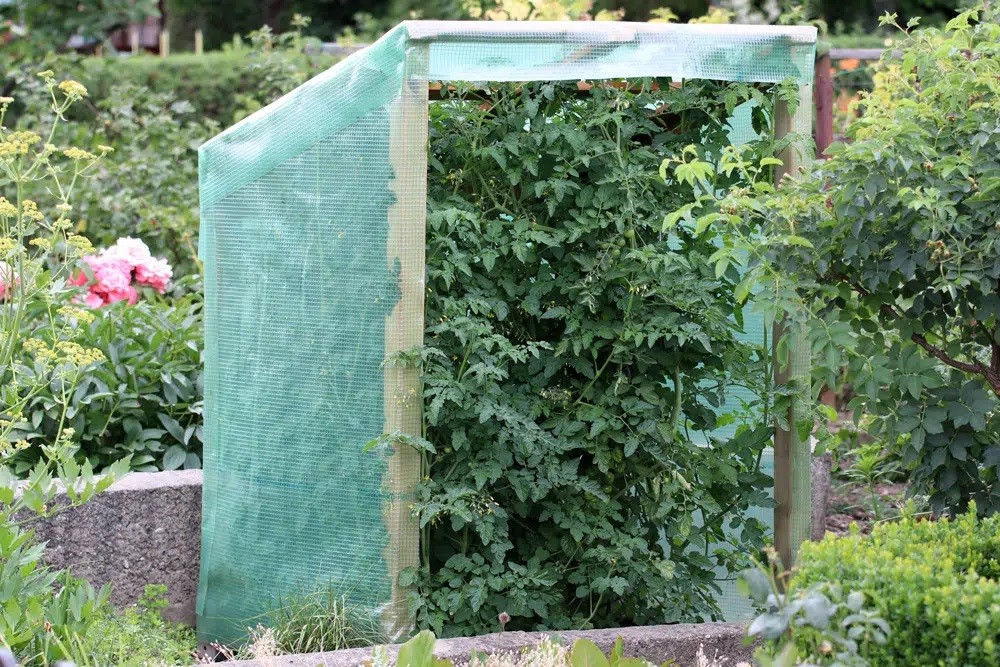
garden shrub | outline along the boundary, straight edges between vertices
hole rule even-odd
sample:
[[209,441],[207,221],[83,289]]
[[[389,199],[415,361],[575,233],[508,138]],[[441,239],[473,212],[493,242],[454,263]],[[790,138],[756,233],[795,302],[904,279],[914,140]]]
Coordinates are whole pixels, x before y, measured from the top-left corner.
[[[133,238],[115,246],[143,255],[142,266],[130,264],[115,272],[117,258],[104,262],[70,217],[81,208],[80,188],[103,170],[112,150],[104,145],[93,154],[79,148],[58,149],[30,130],[0,132],[0,159],[4,160],[0,184],[11,198],[0,200],[0,326],[0,378],[3,382],[0,429],[3,442],[17,443],[4,453],[4,460],[17,474],[25,474],[46,457],[46,447],[67,438],[77,457],[97,469],[134,454],[131,465],[140,471],[200,466],[201,430],[201,302],[196,278],[171,286],[171,300],[154,294],[168,289],[170,266],[149,256],[144,246]],[[82,100],[87,90],[75,81],[63,93],[48,72],[41,86],[50,97],[49,109],[36,112],[58,126],[52,140],[65,142],[71,101]],[[142,282],[149,284],[147,298],[132,306]],[[119,303],[100,308],[89,307],[120,299]],[[98,218],[103,212],[96,206],[89,213]],[[13,103],[8,99],[0,103],[3,112]],[[51,213],[37,202],[51,201]]]
[[774,195],[736,190],[714,207],[715,192],[705,196],[702,221],[729,241],[719,263],[749,259],[747,271],[762,288],[757,302],[768,302],[775,316],[808,313],[814,321],[817,382],[834,386],[844,365],[855,396],[850,405],[857,414],[872,414],[871,435],[898,444],[903,465],[912,472],[913,491],[928,493],[934,511],[961,511],[973,499],[982,514],[1000,510],[1000,408],[1000,165],[1000,99],[996,87],[1000,69],[1000,10],[983,5],[952,20],[946,28],[911,32],[897,45],[902,57],[885,57],[873,92],[862,95],[862,116],[848,128],[850,143],[827,150],[831,157],[790,181]]
[[[246,41],[238,41],[223,50],[201,54],[177,54],[164,58],[148,55],[133,56],[124,58],[88,58],[81,60],[80,78],[89,88],[94,99],[102,100],[110,96],[115,87],[125,85],[148,89],[152,94],[169,95],[189,103],[197,117],[226,127],[245,115],[249,105],[259,108],[312,76],[332,67],[340,58],[318,52],[318,42],[303,37],[300,29],[293,27],[291,31],[275,35],[266,28],[250,33]],[[297,82],[290,86],[276,80],[275,61],[278,57],[283,62],[285,75],[294,77]],[[303,50],[307,46],[311,47],[308,53]],[[202,138],[210,138],[214,132]]]
[[[835,582],[844,589],[862,592],[866,601],[891,627],[886,644],[871,643],[863,648],[861,655],[878,667],[908,667],[933,664],[942,667],[989,667],[1000,662],[1000,516],[977,520],[974,508],[955,520],[925,521],[910,517],[894,523],[876,525],[870,536],[826,537],[822,542],[803,544],[792,583],[794,589],[824,582]],[[813,637],[798,634],[801,649],[808,654],[816,654]]]
[[190,103],[198,116],[223,124],[231,123],[238,107],[237,94],[254,85],[246,73],[247,53],[241,49],[205,53],[199,56],[191,53],[180,53],[163,58],[152,55],[143,55],[120,58],[102,57],[85,58],[80,61],[82,79],[91,91],[94,99],[100,101],[110,97],[115,87],[124,85],[148,89],[152,94],[170,95]]
[[[122,238],[141,237],[154,256],[167,258],[175,279],[166,298],[144,298],[134,305],[118,304],[93,310],[80,308],[88,293],[57,291],[50,300],[26,300],[16,325],[24,340],[50,327],[49,313],[60,314],[58,331],[71,332],[107,359],[78,376],[72,391],[63,396],[59,384],[33,386],[39,374],[24,372],[11,385],[27,384],[19,419],[6,431],[21,444],[10,463],[18,473],[25,473],[42,457],[42,448],[62,426],[73,427],[79,455],[97,469],[130,454],[133,470],[148,471],[200,467],[202,390],[200,264],[197,257],[198,208],[197,147],[218,131],[218,124],[200,117],[196,108],[178,95],[124,82],[105,89],[88,111],[77,105],[58,109],[61,140],[89,147],[100,141],[110,145],[98,150],[100,160],[73,178],[73,204],[60,233],[87,247],[72,256],[58,255],[63,280],[94,270],[85,265],[73,270],[74,262],[93,250],[87,240],[106,250]],[[293,31],[275,36],[265,29],[251,35],[249,47],[239,47],[233,60],[254,80],[237,104],[244,114],[289,91],[316,69],[330,64],[327,57],[305,54],[301,19]],[[39,118],[57,120],[46,83],[34,75],[34,68],[22,63],[15,79],[20,99],[6,102],[4,109],[18,111],[13,121],[22,126]],[[127,61],[154,63],[159,68],[165,60],[140,58],[109,61],[82,59],[82,68],[114,68]],[[45,199],[50,186],[39,179],[21,183],[25,198]],[[33,350],[20,347],[13,358],[32,369]],[[213,98],[232,98],[231,91],[215,92]]]
[[[417,624],[447,635],[495,631],[499,613],[509,614],[514,629],[614,626],[698,619],[719,614],[713,598],[718,567],[735,572],[764,539],[763,526],[744,515],[750,505],[767,505],[771,479],[760,471],[761,450],[771,441],[767,351],[737,339],[744,319],[733,289],[740,279],[735,270],[718,273],[708,259],[716,250],[713,239],[679,230],[661,233],[662,214],[691,197],[690,187],[668,187],[655,172],[662,158],[684,151],[716,156],[729,141],[725,120],[739,102],[756,99],[755,124],[766,129],[771,96],[749,85],[688,81],[680,88],[643,82],[641,90],[599,85],[581,93],[576,83],[500,85],[432,106],[429,186],[427,324],[422,360],[425,388],[425,468],[415,506],[423,531],[422,568],[402,574],[403,584],[416,583]],[[728,415],[721,407],[736,386],[747,386],[761,398]],[[731,439],[712,439],[712,430],[733,419],[744,420]],[[770,140],[753,144],[756,151],[770,151]]]
[[146,88],[125,84],[114,86],[105,98],[97,102],[97,113],[91,118],[73,124],[80,135],[97,130],[115,150],[103,164],[100,171],[82,182],[78,196],[80,219],[77,229],[99,246],[110,246],[120,238],[140,236],[154,255],[167,258],[178,277],[200,273],[197,246],[199,219],[197,186],[198,182],[197,148],[219,130],[218,124],[200,118],[191,104],[171,93],[156,93]]
[[[202,302],[198,288],[190,286],[191,293],[171,298],[144,298],[132,306],[125,301],[94,309],[72,306],[72,297],[65,300],[63,307],[71,309],[77,342],[100,351],[107,360],[84,373],[64,401],[56,385],[37,389],[23,407],[22,423],[12,434],[30,445],[15,454],[10,464],[18,473],[28,470],[42,455],[42,446],[54,437],[61,424],[73,428],[81,457],[85,457],[97,470],[129,455],[133,471],[154,471],[201,467],[202,429]],[[30,308],[23,335],[30,336],[42,313]]]

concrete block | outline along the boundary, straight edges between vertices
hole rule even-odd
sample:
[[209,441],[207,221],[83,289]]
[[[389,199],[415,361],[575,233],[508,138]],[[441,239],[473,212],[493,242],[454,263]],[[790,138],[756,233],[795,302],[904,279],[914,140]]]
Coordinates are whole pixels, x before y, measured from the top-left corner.
[[[698,623],[550,633],[506,632],[475,637],[439,640],[434,647],[437,658],[451,659],[456,665],[467,664],[473,651],[481,651],[490,654],[518,651],[535,646],[545,634],[557,635],[569,643],[582,636],[591,639],[607,653],[618,636],[622,638],[626,656],[644,658],[658,665],[669,659],[675,660],[678,667],[696,667],[698,649],[703,646],[705,655],[726,658],[726,667],[734,667],[740,661],[749,661],[754,647],[742,645],[746,627],[739,623]],[[372,655],[372,649],[347,649],[339,651],[277,657],[253,661],[239,661],[228,663],[234,667],[359,667]],[[395,657],[400,645],[388,646],[389,655]]]
[[119,606],[131,605],[141,597],[146,583],[167,585],[170,605],[165,614],[169,619],[194,625],[200,549],[202,473],[196,470],[157,473],[131,473],[83,506],[67,510],[33,525],[40,540],[46,543],[46,562],[54,568],[69,568],[74,575],[86,578],[96,587],[109,582],[113,587],[112,602]]

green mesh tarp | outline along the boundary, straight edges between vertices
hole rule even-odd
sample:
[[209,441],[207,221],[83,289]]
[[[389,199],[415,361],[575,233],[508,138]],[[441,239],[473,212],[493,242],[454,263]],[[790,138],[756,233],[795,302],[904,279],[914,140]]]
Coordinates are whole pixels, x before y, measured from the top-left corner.
[[420,433],[421,390],[416,370],[382,362],[390,355],[422,343],[429,81],[519,81],[671,77],[756,82],[798,81],[803,100],[783,131],[811,132],[811,90],[816,32],[813,28],[612,23],[414,22],[402,23],[378,41],[206,143],[200,150],[201,254],[205,267],[205,428],[203,540],[198,606],[199,634],[203,640],[234,642],[284,598],[309,591],[335,589],[378,618],[392,638],[404,635],[410,627],[404,592],[395,582],[397,572],[418,562],[417,527],[407,505],[420,471],[416,455],[406,446],[384,455],[362,452],[365,443],[386,432]]

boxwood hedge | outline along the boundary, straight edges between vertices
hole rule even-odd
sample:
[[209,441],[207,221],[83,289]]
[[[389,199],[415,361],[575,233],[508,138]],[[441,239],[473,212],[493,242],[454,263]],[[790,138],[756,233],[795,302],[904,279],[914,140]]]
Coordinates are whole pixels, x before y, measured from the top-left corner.
[[[866,648],[869,664],[879,667],[910,667],[934,665],[940,667],[982,667],[1000,665],[1000,516],[977,521],[974,508],[955,520],[928,521],[910,517],[899,522],[876,526],[871,536],[832,537],[803,546],[793,584],[797,589],[821,582],[839,582],[843,589],[863,592],[868,605],[890,624],[890,639],[884,646],[872,645]],[[813,636],[797,635],[803,654],[814,653]]]

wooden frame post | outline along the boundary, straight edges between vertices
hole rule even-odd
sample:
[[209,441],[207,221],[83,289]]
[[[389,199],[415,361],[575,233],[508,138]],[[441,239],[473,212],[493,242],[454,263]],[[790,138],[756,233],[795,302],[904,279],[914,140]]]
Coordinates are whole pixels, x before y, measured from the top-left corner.
[[159,56],[164,58],[170,56],[170,33],[166,30],[161,30],[159,36]]
[[[801,440],[796,431],[795,423],[806,415],[808,393],[810,385],[809,352],[804,333],[785,321],[775,323],[773,330],[773,362],[775,386],[794,385],[801,393],[790,398],[791,402],[786,413],[781,416],[787,424],[786,430],[776,418],[774,442],[774,535],[775,545],[785,567],[789,568],[794,565],[799,545],[812,537],[811,492],[811,444],[809,439]],[[799,86],[797,106],[793,114],[787,102],[778,99],[775,110],[774,134],[777,140],[796,132],[808,135],[811,127],[811,85],[804,84]],[[809,156],[803,154],[804,147],[793,142],[778,155],[783,164],[776,169],[776,180],[779,185],[786,174],[796,174]],[[784,360],[780,359],[779,345],[784,345],[787,350]]]
[[[390,271],[398,274],[401,296],[385,325],[384,410],[384,433],[401,433],[422,436],[422,390],[420,369],[417,365],[392,363],[393,355],[420,347],[423,342],[424,323],[428,114],[428,43],[412,42],[407,48],[404,78],[400,95],[390,106],[389,151],[394,178],[389,185],[396,198],[388,213],[387,257]],[[391,585],[391,600],[382,614],[382,623],[389,639],[400,639],[409,634],[413,625],[408,604],[408,591],[397,582],[402,570],[419,565],[419,527],[411,506],[415,486],[421,475],[421,454],[408,444],[396,443],[389,459],[385,484],[388,500],[384,512],[389,538],[385,553]]]
[[815,83],[813,95],[814,104],[816,153],[822,157],[833,140],[833,86],[832,65],[830,55],[826,53],[816,59],[815,70]]

